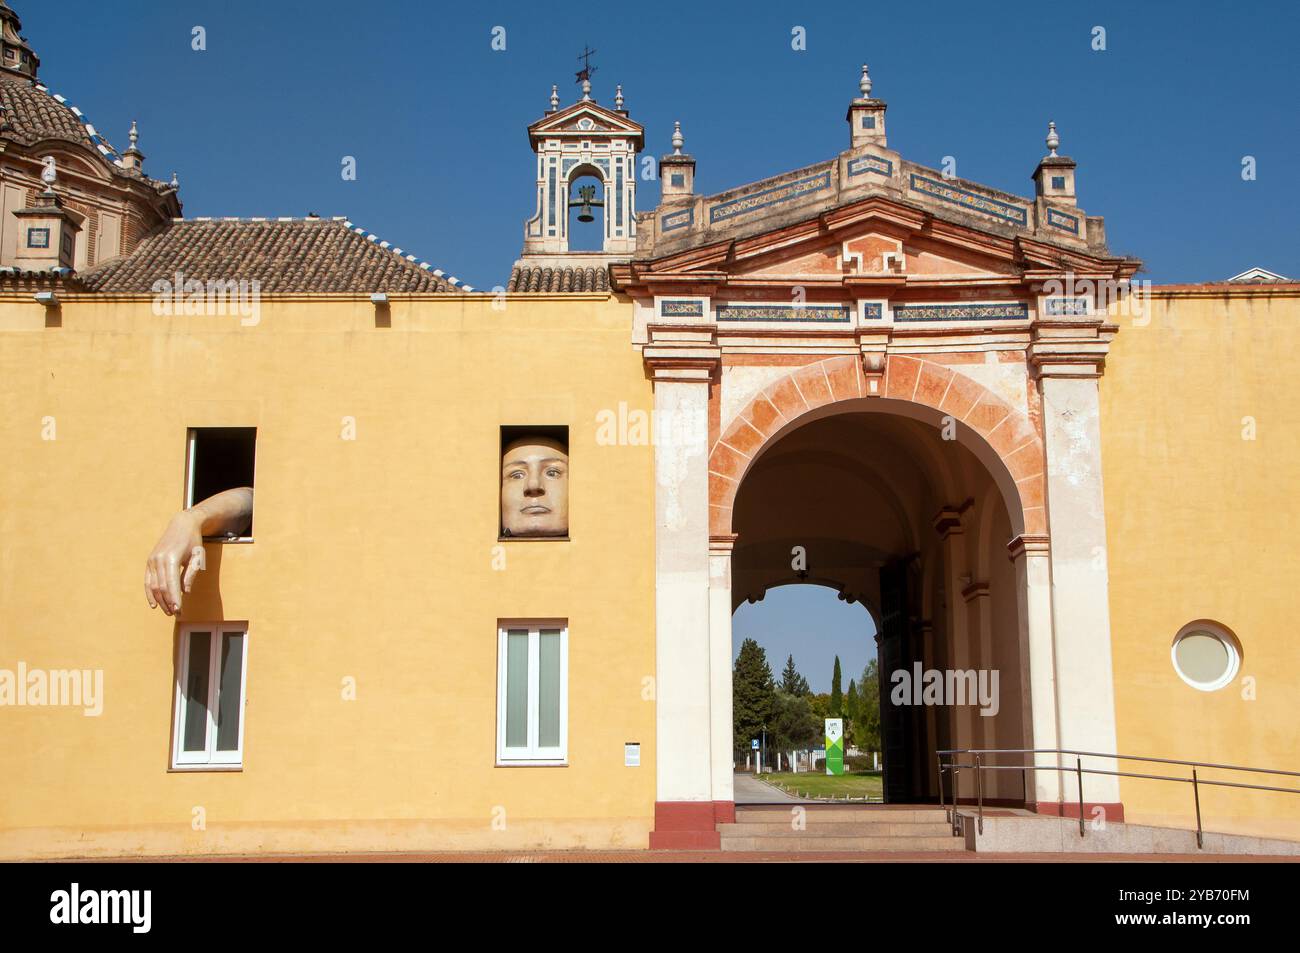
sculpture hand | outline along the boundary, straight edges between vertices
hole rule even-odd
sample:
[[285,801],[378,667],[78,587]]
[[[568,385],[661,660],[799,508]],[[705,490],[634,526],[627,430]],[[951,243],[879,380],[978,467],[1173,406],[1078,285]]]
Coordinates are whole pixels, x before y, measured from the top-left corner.
[[145,586],[147,600],[151,608],[161,607],[168,616],[179,613],[182,602],[181,592],[190,593],[194,576],[203,568],[203,550],[200,516],[191,510],[176,513],[146,561]]
[[249,486],[220,492],[175,515],[146,561],[145,586],[147,602],[151,608],[161,607],[168,616],[181,612],[182,592],[190,593],[195,576],[204,566],[203,536],[208,535],[237,535],[246,531],[252,521],[253,491]]

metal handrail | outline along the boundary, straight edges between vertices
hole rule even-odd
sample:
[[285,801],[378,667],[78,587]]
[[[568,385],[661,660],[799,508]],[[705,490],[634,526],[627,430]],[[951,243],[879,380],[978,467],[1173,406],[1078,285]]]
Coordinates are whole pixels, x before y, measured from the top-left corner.
[[[1198,787],[1204,785],[1299,794],[1300,788],[1293,788],[1217,780],[1207,780],[1199,778],[1198,769],[1235,771],[1300,778],[1300,771],[1293,771],[1185,760],[1125,755],[1065,749],[941,749],[936,752],[940,801],[956,836],[959,832],[957,806],[960,770],[964,768],[974,769],[976,774],[978,833],[983,834],[983,788],[982,775],[985,770],[1012,770],[1021,772],[1027,796],[1028,772],[1041,770],[1063,772],[1072,770],[1067,764],[1047,765],[992,765],[983,763],[986,755],[1052,755],[1059,759],[1072,755],[1076,761],[1073,771],[1077,777],[1080,837],[1087,836],[1084,815],[1083,774],[1190,783],[1193,789],[1198,849],[1203,848],[1203,830]],[[1182,766],[1191,769],[1191,777],[1151,774],[1082,767],[1082,757],[1101,758],[1117,762],[1126,761]],[[952,808],[950,812],[944,790],[944,776],[949,770],[952,774]],[[971,763],[963,763],[959,758],[964,755],[972,757]],[[945,765],[944,756],[949,759]]]

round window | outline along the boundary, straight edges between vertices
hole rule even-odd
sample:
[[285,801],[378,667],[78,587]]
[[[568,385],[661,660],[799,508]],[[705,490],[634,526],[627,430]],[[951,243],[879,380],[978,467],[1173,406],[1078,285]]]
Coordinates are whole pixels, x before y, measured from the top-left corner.
[[1188,684],[1201,691],[1214,691],[1232,682],[1239,668],[1241,653],[1236,639],[1225,629],[1212,623],[1200,621],[1184,627],[1175,638],[1171,652],[1174,667],[1180,677]]

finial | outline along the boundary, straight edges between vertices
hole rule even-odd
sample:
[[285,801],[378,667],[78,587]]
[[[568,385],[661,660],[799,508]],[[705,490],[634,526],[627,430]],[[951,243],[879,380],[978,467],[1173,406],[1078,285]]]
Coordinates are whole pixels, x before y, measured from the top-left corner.
[[552,112],[558,110],[559,100],[558,89],[558,85],[553,84],[550,99],[550,106]]
[[53,156],[47,156],[44,160],[44,168],[41,174],[42,181],[46,184],[47,191],[52,191],[58,177],[57,172],[56,161]]
[[1049,128],[1046,140],[1046,144],[1049,149],[1049,157],[1056,157],[1060,142],[1060,138],[1056,131],[1056,127],[1054,122],[1049,122]]
[[138,148],[138,142],[139,136],[137,123],[133,119],[129,133],[130,150],[135,152]]
[[590,64],[590,57],[596,53],[584,44],[584,51],[577,57],[583,64],[583,68],[576,73],[576,80],[581,82],[583,93],[582,101],[591,101],[591,75],[598,69]]
[[174,189],[179,189],[179,182],[177,173],[174,171],[170,182],[170,186]]
[[859,84],[862,98],[869,99],[872,87],[872,83],[868,73],[868,65],[864,63],[862,66],[862,73]]
[[674,155],[682,155],[681,150],[684,144],[684,138],[681,129],[680,121],[676,121],[673,135],[671,140],[674,150]]
[[621,84],[616,86],[615,106],[616,110],[622,110],[624,101]]

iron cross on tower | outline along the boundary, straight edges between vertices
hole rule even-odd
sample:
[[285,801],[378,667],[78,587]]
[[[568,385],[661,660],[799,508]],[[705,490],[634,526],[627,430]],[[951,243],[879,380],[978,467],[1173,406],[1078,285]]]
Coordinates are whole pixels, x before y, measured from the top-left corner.
[[591,89],[591,76],[598,69],[590,64],[590,56],[595,54],[596,50],[592,50],[584,43],[584,52],[576,58],[584,63],[583,68],[576,73],[576,78],[575,82],[581,83],[583,88],[584,98],[588,97]]

